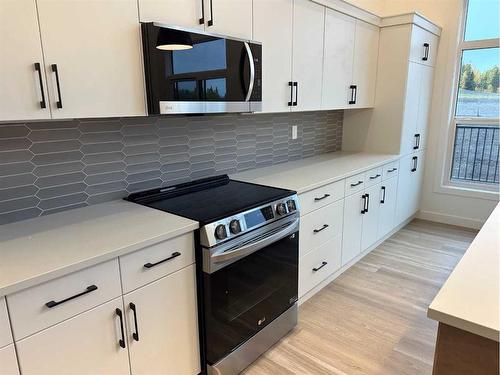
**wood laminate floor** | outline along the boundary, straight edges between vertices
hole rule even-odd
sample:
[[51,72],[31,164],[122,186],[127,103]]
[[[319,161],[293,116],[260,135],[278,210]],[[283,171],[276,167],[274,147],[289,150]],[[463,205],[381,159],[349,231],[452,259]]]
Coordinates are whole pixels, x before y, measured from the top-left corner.
[[425,317],[428,306],[473,239],[477,232],[470,230],[423,221],[415,220],[390,238],[301,306],[299,312],[299,324],[293,331],[245,370],[244,375],[321,374],[370,374],[398,375],[431,374],[437,328],[437,323]]

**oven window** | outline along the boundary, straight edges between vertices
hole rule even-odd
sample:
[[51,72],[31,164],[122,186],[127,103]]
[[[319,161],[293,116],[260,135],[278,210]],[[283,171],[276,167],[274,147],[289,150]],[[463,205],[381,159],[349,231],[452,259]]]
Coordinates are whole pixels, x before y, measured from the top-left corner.
[[210,363],[215,363],[236,347],[247,340],[285,311],[296,301],[298,292],[298,232],[258,251],[212,274],[205,274],[205,309],[207,340],[207,358]]

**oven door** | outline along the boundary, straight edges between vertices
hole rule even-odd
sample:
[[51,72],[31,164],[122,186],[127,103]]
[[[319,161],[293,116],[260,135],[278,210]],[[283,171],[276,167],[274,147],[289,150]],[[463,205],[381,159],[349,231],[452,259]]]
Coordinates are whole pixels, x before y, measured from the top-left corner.
[[[297,302],[298,288],[298,262],[299,220],[298,215],[293,216],[260,228],[253,233],[253,239],[244,239],[236,246],[229,244],[225,245],[226,251],[219,249],[202,249],[211,254],[212,268],[203,266],[210,273],[204,272],[204,311],[205,315],[207,363],[213,365],[257,333]],[[215,267],[215,263],[222,263],[223,267]],[[204,261],[209,261],[207,256]]]
[[[145,69],[149,114],[209,113],[220,112],[246,112],[260,110],[254,105],[261,102],[261,45],[245,41],[169,27],[163,27],[154,23],[143,23],[142,28]],[[181,33],[192,42],[192,48],[184,50],[161,50],[156,48],[159,29],[166,33],[173,30],[176,34]]]

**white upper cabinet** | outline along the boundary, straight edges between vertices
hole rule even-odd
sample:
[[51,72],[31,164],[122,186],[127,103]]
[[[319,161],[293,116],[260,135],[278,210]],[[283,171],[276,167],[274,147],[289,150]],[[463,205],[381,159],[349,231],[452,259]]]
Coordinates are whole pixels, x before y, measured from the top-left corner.
[[191,28],[204,28],[203,9],[203,0],[138,0],[139,12],[139,17],[141,22],[157,22]]
[[360,20],[356,20],[354,51],[354,56],[352,86],[355,86],[354,91],[354,103],[348,107],[352,108],[374,107],[378,56],[379,36],[379,28]]
[[289,105],[291,92],[290,84],[292,73],[292,32],[293,0],[254,0],[253,5],[254,39],[262,43],[263,69],[262,75],[263,79],[262,104],[263,112],[282,112],[291,110]]
[[325,7],[308,0],[294,0],[293,23],[293,50],[292,81],[296,82],[297,86],[294,91],[294,105],[291,110],[304,111],[317,110],[321,109],[322,74],[323,68],[323,48]]
[[141,59],[140,29],[138,23],[136,0],[106,1],[67,1],[37,0],[38,12],[48,81],[50,105],[53,118],[130,116],[145,115],[143,72]]
[[0,121],[42,119],[50,119],[50,112],[47,95],[43,59],[37,17],[36,5],[34,0],[1,0],[0,6]]
[[338,109],[347,108],[351,92],[350,87],[353,77],[353,62],[354,50],[355,28],[356,20],[353,18],[327,8],[325,19],[325,32],[324,55],[322,101],[322,109]]
[[435,66],[437,55],[438,44],[439,38],[434,34],[421,28],[420,26],[412,25],[410,49],[410,60],[415,62],[430,66]]
[[247,39],[252,39],[252,0],[205,0],[204,11],[204,18],[207,31],[219,34]]

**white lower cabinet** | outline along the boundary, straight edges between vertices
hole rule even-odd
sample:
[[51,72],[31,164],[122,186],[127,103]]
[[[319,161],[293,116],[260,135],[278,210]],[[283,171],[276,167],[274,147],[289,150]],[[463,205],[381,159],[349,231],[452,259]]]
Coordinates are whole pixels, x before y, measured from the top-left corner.
[[424,150],[403,156],[400,161],[400,170],[398,184],[396,216],[396,225],[400,224],[415,214],[418,210],[420,199],[420,195],[423,177],[423,169],[425,158]]
[[360,192],[345,198],[344,211],[343,236],[342,257],[342,267],[355,257],[360,254],[361,250],[362,231],[363,223],[364,197],[364,192]]
[[363,215],[362,240],[361,241],[361,252],[375,243],[378,239],[378,230],[380,206],[381,197],[382,195],[380,183],[365,190],[366,208]]
[[299,299],[301,297],[341,267],[341,260],[342,238],[343,236],[339,235],[319,246],[319,247],[300,258],[299,275]]
[[0,349],[0,374],[5,375],[19,375],[19,371],[18,364],[15,351],[14,344],[12,344]]
[[127,334],[129,346],[131,370],[133,375],[175,374],[190,375],[198,374],[200,370],[197,315],[195,265],[189,266],[125,295],[124,300],[127,319]]
[[120,297],[53,326],[26,338],[16,343],[19,358],[20,370],[23,375],[41,375],[64,374],[78,375],[99,374],[129,374],[128,352],[124,341],[120,342],[123,338],[122,331],[124,327],[124,320],[118,315],[123,313],[122,297]]
[[378,225],[378,237],[381,238],[383,237],[393,230],[396,225],[395,216],[396,212],[397,194],[397,177],[394,177],[382,182],[380,187],[381,189],[382,196],[380,200],[379,216]]

